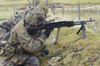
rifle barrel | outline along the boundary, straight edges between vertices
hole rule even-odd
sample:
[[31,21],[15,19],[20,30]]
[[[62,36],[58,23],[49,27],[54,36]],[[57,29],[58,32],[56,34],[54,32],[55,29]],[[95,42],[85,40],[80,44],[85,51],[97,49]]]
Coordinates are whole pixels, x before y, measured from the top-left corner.
[[72,26],[85,24],[88,22],[92,22],[96,20],[85,20],[83,21],[51,21],[47,22],[42,25],[38,27],[31,27],[29,28],[33,30],[37,30],[50,29],[63,27],[72,27]]

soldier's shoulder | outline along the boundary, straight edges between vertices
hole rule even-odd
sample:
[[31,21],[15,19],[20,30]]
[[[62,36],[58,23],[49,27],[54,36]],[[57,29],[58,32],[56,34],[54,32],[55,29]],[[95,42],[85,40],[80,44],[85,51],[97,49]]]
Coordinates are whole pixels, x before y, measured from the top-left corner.
[[25,22],[21,21],[20,22],[16,24],[16,25],[12,31],[13,32],[18,31],[16,32],[24,31],[25,30],[24,23]]
[[14,28],[15,29],[22,29],[24,27],[24,23],[25,22],[22,21],[18,22]]

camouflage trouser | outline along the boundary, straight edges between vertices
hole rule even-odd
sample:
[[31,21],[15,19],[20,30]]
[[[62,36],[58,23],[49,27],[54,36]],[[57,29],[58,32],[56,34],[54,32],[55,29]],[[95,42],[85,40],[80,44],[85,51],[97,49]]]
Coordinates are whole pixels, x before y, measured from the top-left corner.
[[40,63],[39,58],[36,57],[36,56],[32,56],[30,57],[26,60],[27,61],[23,63],[25,64],[19,65],[18,65],[9,60],[5,60],[2,64],[2,66],[40,66]]

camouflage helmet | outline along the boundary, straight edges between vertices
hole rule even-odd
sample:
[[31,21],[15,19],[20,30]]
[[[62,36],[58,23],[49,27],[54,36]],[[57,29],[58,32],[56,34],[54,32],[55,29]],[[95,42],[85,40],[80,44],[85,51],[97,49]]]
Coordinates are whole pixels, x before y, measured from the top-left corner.
[[29,7],[26,12],[24,18],[24,22],[28,24],[30,26],[36,27],[43,24],[45,20],[46,16],[45,17],[45,13],[41,8],[37,7]]
[[43,8],[43,10],[45,13],[46,15],[48,13],[48,9],[44,4],[40,4],[38,5],[42,10]]

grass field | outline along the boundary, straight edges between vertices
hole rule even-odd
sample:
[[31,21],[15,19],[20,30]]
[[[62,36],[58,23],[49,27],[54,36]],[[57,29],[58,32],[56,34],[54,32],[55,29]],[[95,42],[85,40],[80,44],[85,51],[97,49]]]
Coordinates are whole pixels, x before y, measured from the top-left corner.
[[[100,34],[100,33],[96,33],[96,34],[92,32],[87,29],[86,33],[87,37],[87,39],[85,39],[81,38],[81,39],[74,43],[68,48],[66,50],[56,57],[52,58],[51,63],[49,64],[53,65],[54,63],[54,66],[67,66],[65,65],[72,66],[89,66],[89,64],[96,64],[93,66],[97,65],[95,66],[99,66],[99,57],[98,60],[91,62],[89,62],[93,60],[92,59],[94,60],[95,59],[100,56],[98,55],[100,54],[98,54],[100,50],[99,47],[100,49],[100,44],[99,46],[100,40],[99,42],[100,36],[99,38]],[[76,35],[77,30],[78,32],[78,27],[74,28],[76,27],[72,27],[70,28],[61,28],[61,31],[59,40],[58,44],[50,46],[51,47],[47,47],[50,52],[50,53],[54,53],[56,51],[60,49],[62,49],[66,46],[72,41],[79,37],[81,34],[80,32],[80,35]],[[56,61],[57,59],[57,57],[65,57],[63,56],[67,55],[62,61],[58,62]],[[45,64],[45,60],[42,60],[43,64],[42,62],[42,66],[44,66],[47,62],[47,60]],[[56,35],[56,28],[55,31],[53,34]],[[50,39],[48,39],[47,42],[50,42]]]
[[100,3],[100,0],[54,0],[52,1],[56,2],[69,3],[79,3],[77,2],[84,3]]
[[[51,2],[55,2],[68,3],[79,3],[77,2],[84,3],[95,3],[100,4],[100,0],[50,0],[50,3]],[[26,0],[0,0],[0,5],[11,4],[15,4],[24,3],[28,3],[28,1]],[[32,2],[32,0],[28,0],[31,2]],[[44,1],[45,1],[46,0],[44,0]],[[49,0],[48,0],[48,1],[49,1]]]
[[23,3],[27,3],[27,0],[0,0],[0,5],[13,4],[18,4]]

